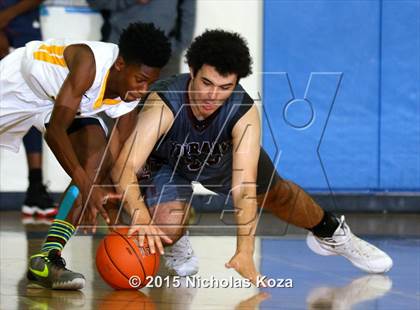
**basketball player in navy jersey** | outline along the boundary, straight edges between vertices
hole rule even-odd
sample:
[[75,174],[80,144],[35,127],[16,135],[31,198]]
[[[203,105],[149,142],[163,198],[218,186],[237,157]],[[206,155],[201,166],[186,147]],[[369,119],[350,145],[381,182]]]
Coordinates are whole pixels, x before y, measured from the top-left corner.
[[[307,243],[312,250],[321,255],[343,255],[357,267],[367,272],[380,273],[388,271],[392,266],[392,260],[387,254],[352,234],[343,217],[339,218],[323,210],[297,185],[280,177],[264,150],[260,146],[260,120],[257,108],[252,99],[238,82],[251,73],[251,59],[246,42],[239,34],[218,30],[209,30],[194,40],[186,55],[191,72],[157,82],[152,88],[139,113],[135,130],[127,141],[113,170],[112,177],[118,191],[124,195],[126,211],[132,216],[132,225],[129,234],[137,237],[140,244],[147,240],[152,252],[164,252],[164,246],[177,240],[183,235],[187,212],[192,194],[191,181],[197,181],[220,195],[229,195],[233,199],[238,227],[236,252],[225,267],[232,268],[255,284],[259,275],[253,260],[255,234],[258,207],[264,208],[288,223],[308,229]],[[140,181],[139,187],[136,173],[148,163],[151,178]]]

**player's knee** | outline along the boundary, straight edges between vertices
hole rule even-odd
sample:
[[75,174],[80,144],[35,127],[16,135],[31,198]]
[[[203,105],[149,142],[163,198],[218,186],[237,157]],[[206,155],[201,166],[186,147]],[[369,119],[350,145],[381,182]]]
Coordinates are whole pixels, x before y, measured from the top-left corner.
[[185,231],[184,223],[186,218],[185,213],[187,209],[185,204],[180,202],[169,202],[165,203],[162,203],[156,206],[151,209],[151,213],[153,214],[153,220],[155,224],[159,227],[162,232],[172,240],[172,244],[182,237]]
[[[180,239],[183,235],[185,231],[182,227],[160,227],[160,228],[162,231],[172,242],[171,244],[173,244]],[[169,244],[164,244],[167,245],[171,245]]]

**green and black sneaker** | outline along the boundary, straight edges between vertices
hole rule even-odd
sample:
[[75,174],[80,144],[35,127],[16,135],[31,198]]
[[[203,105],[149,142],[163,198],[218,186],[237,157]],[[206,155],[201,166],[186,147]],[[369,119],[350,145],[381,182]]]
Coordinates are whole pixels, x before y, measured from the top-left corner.
[[85,279],[83,275],[69,270],[65,268],[65,261],[61,256],[60,251],[54,249],[45,254],[37,254],[30,257],[27,275],[28,281],[29,279],[28,287],[41,287],[53,289],[74,290],[82,289],[85,283]]

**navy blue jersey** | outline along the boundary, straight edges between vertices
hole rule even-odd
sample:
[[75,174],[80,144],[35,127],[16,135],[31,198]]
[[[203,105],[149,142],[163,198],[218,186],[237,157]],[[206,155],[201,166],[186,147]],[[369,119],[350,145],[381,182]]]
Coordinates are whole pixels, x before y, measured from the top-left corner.
[[156,145],[151,157],[151,161],[169,164],[178,173],[189,181],[198,181],[209,188],[221,192],[228,192],[231,187],[232,161],[232,130],[237,121],[253,106],[253,100],[238,83],[232,94],[222,106],[206,119],[201,121],[196,119],[189,104],[187,91],[190,78],[189,74],[181,74],[155,83],[150,90],[157,93],[173,113],[175,120],[170,130]]

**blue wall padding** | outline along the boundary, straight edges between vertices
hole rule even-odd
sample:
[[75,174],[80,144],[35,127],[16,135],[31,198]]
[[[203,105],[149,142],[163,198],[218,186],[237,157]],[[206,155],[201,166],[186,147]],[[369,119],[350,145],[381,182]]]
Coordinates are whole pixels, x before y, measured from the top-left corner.
[[[419,29],[420,11],[414,9],[419,3],[368,1],[284,1],[265,0],[264,5],[264,77],[263,102],[265,111],[263,121],[263,145],[274,159],[277,148],[280,154],[277,166],[283,176],[294,180],[306,189],[316,191],[329,191],[329,184],[333,190],[363,192],[407,188],[420,190],[419,97],[420,80],[419,73]],[[400,58],[395,68],[395,58]],[[270,126],[275,135],[271,136]],[[392,111],[389,106],[392,101]]]
[[404,1],[400,2],[384,1],[383,5],[382,50],[382,102],[381,159],[381,188],[397,190],[420,189],[420,1]]

